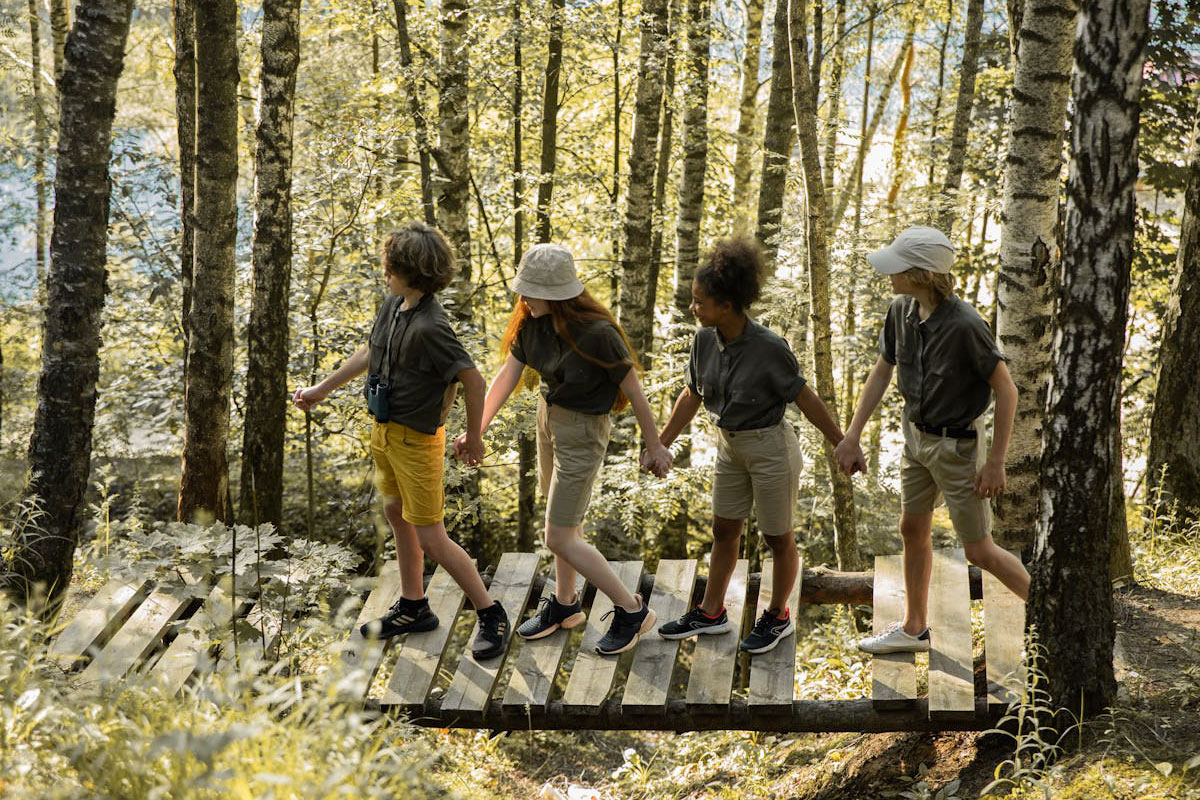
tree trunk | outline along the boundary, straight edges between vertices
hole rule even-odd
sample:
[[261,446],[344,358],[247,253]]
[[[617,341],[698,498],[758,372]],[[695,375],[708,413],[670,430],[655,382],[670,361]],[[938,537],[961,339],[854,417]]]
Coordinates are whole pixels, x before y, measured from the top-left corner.
[[559,105],[559,84],[563,47],[563,30],[565,13],[565,0],[550,0],[550,11],[548,57],[545,71],[542,122],[542,142],[537,200],[537,240],[544,243],[551,241],[550,208],[557,154],[557,117]]
[[616,5],[617,14],[611,54],[613,74],[613,137],[612,160],[612,187],[610,199],[610,222],[611,226],[610,241],[611,262],[609,270],[611,302],[615,303],[619,295],[619,280],[621,260],[621,221],[619,211],[620,188],[621,140],[621,118],[622,92],[620,76],[620,65],[621,43],[624,24],[624,7],[623,0],[617,0]]
[[734,231],[744,231],[749,225],[749,200],[756,119],[762,27],[764,12],[764,0],[746,0],[746,25],[736,146],[733,170],[733,189]]
[[196,149],[195,226],[192,305],[189,314],[189,336],[185,390],[185,432],[177,516],[180,521],[215,518],[224,521],[230,517],[226,502],[228,490],[227,446],[232,385],[235,254],[237,216],[236,189],[238,170],[237,130],[238,118],[238,59],[236,43],[237,9],[234,0],[195,0],[196,103],[196,141],[205,143]]
[[[1116,693],[1113,666],[1114,621],[1109,572],[1112,514],[1111,498],[1113,493],[1113,427],[1118,411],[1130,274],[1134,241],[1135,186],[1138,173],[1137,139],[1149,0],[1084,0],[1075,52],[1072,160],[1067,189],[1066,232],[1052,354],[1053,371],[1048,396],[1042,465],[1041,503],[1031,572],[1033,581],[1026,617],[1046,647],[1045,670],[1051,708],[1067,709],[1083,718],[1100,714],[1111,705]],[[1023,36],[1019,58],[1026,57],[1034,41]],[[1025,16],[1027,26],[1037,22],[1032,2]]]
[[1147,465],[1148,497],[1178,504],[1186,519],[1200,516],[1200,416],[1195,412],[1200,406],[1200,369],[1197,365],[1197,355],[1200,351],[1200,123],[1194,123],[1190,159],[1174,279],[1163,326],[1158,369],[1158,380],[1151,423]]
[[188,344],[190,337],[189,320],[192,301],[194,254],[195,168],[196,145],[195,132],[196,97],[195,28],[195,0],[173,0],[173,18],[175,53],[174,74],[176,86],[176,98],[177,139],[179,154],[181,235],[180,248],[180,265],[182,292],[181,324],[183,337],[184,371],[186,375]]
[[35,297],[39,307],[44,307],[44,291],[47,271],[46,234],[47,205],[46,200],[46,166],[48,151],[48,131],[42,92],[43,87],[41,57],[40,11],[36,0],[29,0],[28,9],[31,43],[31,75],[32,93],[31,98],[35,143],[34,172],[35,196],[35,241],[36,253],[35,257],[36,277]]
[[422,91],[423,82],[414,67],[407,25],[407,0],[393,0],[397,24],[398,43],[401,65],[404,75],[409,113],[412,118],[417,146],[420,175],[420,186],[424,221],[431,226],[436,224],[436,214],[432,182],[431,147]]
[[772,74],[766,115],[755,235],[763,249],[764,262],[768,276],[775,274],[789,162],[795,135],[795,118],[792,106],[792,86],[788,31],[788,0],[777,0],[772,29]]
[[256,135],[255,202],[256,216],[253,249],[254,291],[248,327],[249,344],[240,497],[240,518],[247,524],[271,523],[278,528],[282,521],[283,470],[286,405],[278,400],[287,395],[288,325],[292,252],[292,221],[291,200],[293,145],[293,114],[296,74],[299,61],[299,30],[300,0],[265,0],[263,8],[261,87]]
[[643,355],[651,349],[653,338],[653,311],[658,279],[657,266],[650,261],[652,237],[652,199],[656,166],[655,161],[663,87],[663,70],[667,37],[667,0],[645,0],[640,19],[641,37],[634,123],[629,160],[630,181],[627,196],[619,308],[621,323],[638,353]]
[[[842,86],[845,63],[845,40],[846,33],[845,12],[846,0],[837,0],[835,15],[835,37],[826,116],[823,168],[823,178],[826,198],[833,197],[837,156],[837,141],[840,131]],[[873,30],[873,13],[868,23],[869,29]],[[869,73],[869,54],[866,68]],[[868,53],[871,46],[869,42]]]
[[38,385],[38,399],[29,449],[30,477],[24,491],[26,498],[36,496],[41,511],[36,530],[24,530],[17,543],[11,579],[15,593],[29,603],[45,592],[55,606],[70,583],[81,508],[88,483],[99,361],[100,332],[106,288],[106,251],[110,194],[108,167],[118,79],[121,74],[132,9],[132,0],[94,0],[79,17],[64,55],[65,65],[59,89],[60,119],[50,266],[42,340],[42,362]]
[[670,0],[668,14],[668,41],[666,47],[661,123],[654,186],[652,242],[650,260],[661,273],[665,221],[664,210],[667,179],[670,173],[674,131],[677,37],[679,22],[679,0]]
[[[792,0],[789,4],[789,27],[794,105],[797,135],[800,143],[806,197],[806,235],[811,304],[811,323],[816,391],[834,418],[838,419],[836,390],[833,382],[832,363],[830,305],[830,270],[826,232],[826,209],[816,124],[816,110],[808,68],[806,19],[806,0]],[[832,477],[836,548],[839,570],[858,570],[862,561],[856,538],[853,493],[849,479],[837,467],[832,445],[826,440],[823,444],[827,463]]]
[[50,15],[53,46],[53,53],[54,75],[56,87],[60,87],[63,77],[65,62],[64,55],[65,47],[70,26],[70,14],[67,0],[50,0]]
[[904,161],[908,124],[911,107],[911,73],[915,50],[911,47],[907,51],[907,55],[900,78],[901,90],[901,108],[898,116],[893,140],[891,181],[885,203],[889,224],[891,228],[890,235],[895,236],[898,232],[898,216],[896,210],[896,204],[904,179]]
[[954,9],[953,0],[947,0],[945,26],[943,30],[939,48],[937,85],[934,94],[934,104],[931,115],[930,122],[928,184],[931,188],[934,183],[935,166],[937,162],[938,140],[941,112],[945,83],[945,71],[946,53],[954,18]]
[[997,283],[997,338],[1020,393],[1007,460],[1007,491],[993,502],[995,515],[994,538],[1001,546],[1028,551],[1036,520],[1038,496],[1038,473],[1042,442],[1042,420],[1046,402],[1051,305],[1049,277],[1057,270],[1056,226],[1058,222],[1060,175],[1076,11],[1075,0],[1029,0],[1015,65],[1010,139],[1004,180],[999,277]]
[[461,285],[470,286],[472,279],[471,238],[469,224],[470,190],[470,148],[468,83],[469,71],[468,6],[465,0],[443,0],[441,8],[441,60],[438,77],[439,145],[438,167],[443,176],[441,190],[437,200],[437,225],[456,250]]
[[1116,405],[1116,416],[1111,427],[1112,467],[1111,526],[1112,536],[1109,563],[1109,578],[1114,586],[1133,582],[1132,554],[1129,540],[1124,488],[1124,462],[1122,448],[1122,435],[1121,400],[1119,396]]
[[942,189],[937,227],[950,237],[956,215],[958,197],[968,143],[968,133],[973,106],[981,38],[981,30],[984,12],[984,0],[968,0],[962,60],[959,71],[960,78],[945,177]]
[[686,308],[690,302],[692,280],[699,263],[699,241],[703,215],[704,185],[708,146],[707,129],[708,80],[710,49],[710,13],[709,0],[688,0],[687,7],[687,79],[684,89],[683,162],[676,231],[675,288],[675,308]]

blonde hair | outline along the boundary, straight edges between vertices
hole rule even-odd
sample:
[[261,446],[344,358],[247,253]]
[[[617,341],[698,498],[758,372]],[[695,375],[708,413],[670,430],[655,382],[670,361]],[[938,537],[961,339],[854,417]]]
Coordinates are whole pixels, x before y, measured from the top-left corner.
[[935,297],[938,303],[946,299],[953,291],[955,283],[954,276],[948,273],[937,273],[917,267],[909,269],[903,273],[910,282],[915,286],[929,290]]

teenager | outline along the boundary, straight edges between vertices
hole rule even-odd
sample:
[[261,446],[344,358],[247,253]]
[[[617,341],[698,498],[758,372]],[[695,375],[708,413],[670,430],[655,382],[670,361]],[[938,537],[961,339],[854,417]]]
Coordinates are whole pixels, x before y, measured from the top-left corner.
[[[513,289],[518,295],[501,347],[506,360],[489,387],[483,407],[482,430],[486,428],[518,384],[525,366],[533,368],[541,377],[536,433],[540,487],[546,498],[545,540],[555,559],[556,590],[516,632],[525,639],[536,639],[585,622],[575,582],[579,574],[613,601],[613,620],[595,650],[607,656],[630,650],[657,619],[640,596],[627,590],[602,554],[582,537],[582,524],[609,439],[612,413],[631,403],[645,442],[645,466],[656,474],[665,476],[671,457],[660,441],[651,411],[638,380],[632,348],[610,311],[589,294],[577,277],[573,257],[565,247],[541,243],[529,249],[523,256]],[[458,453],[470,444],[466,435],[455,442]]]
[[472,646],[472,656],[481,661],[503,654],[511,631],[507,615],[500,603],[491,599],[470,556],[448,536],[444,524],[443,462],[445,450],[444,422],[459,383],[463,386],[467,416],[464,457],[469,464],[479,464],[483,454],[480,426],[484,380],[456,336],[436,295],[451,282],[454,272],[454,252],[439,231],[421,222],[411,222],[385,238],[382,250],[383,279],[389,292],[376,317],[367,342],[321,383],[297,390],[292,401],[306,411],[336,389],[369,369],[369,377],[364,390],[374,422],[371,439],[376,481],[395,540],[401,580],[401,596],[383,617],[361,626],[362,635],[384,638],[409,632],[433,630],[440,623],[423,592],[423,557],[427,555],[451,574],[478,613],[479,630]]
[[842,432],[825,405],[805,381],[787,341],[748,316],[749,307],[759,298],[764,264],[758,246],[748,238],[736,238],[718,242],[693,278],[691,310],[701,327],[694,337],[687,372],[687,385],[678,396],[661,438],[669,446],[704,404],[716,425],[718,449],[712,490],[713,542],[708,580],[701,605],[657,629],[665,639],[680,639],[695,635],[724,633],[733,627],[724,608],[724,596],[737,561],[744,522],[754,509],[758,526],[773,554],[771,593],[766,609],[739,647],[752,654],[767,652],[795,628],[787,601],[798,574],[799,557],[792,529],[801,468],[801,454],[795,432],[785,417],[785,408],[793,402],[807,419],[834,445],[842,439]]
[[[931,632],[927,626],[928,589],[932,568],[932,516],[939,493],[945,500],[951,521],[970,561],[991,573],[1023,600],[1028,596],[1030,576],[1018,558],[995,544],[990,534],[990,499],[1005,491],[1005,456],[1016,408],[1017,391],[989,327],[976,310],[953,294],[953,246],[941,231],[927,227],[913,227],[901,232],[891,244],[868,255],[868,260],[879,273],[888,276],[896,296],[889,307],[878,342],[879,357],[865,385],[855,415],[835,455],[843,472],[866,468],[860,440],[864,428],[886,390],[894,369],[905,404],[902,419],[904,446],[901,464],[901,519],[906,605],[905,619],[891,623],[881,634],[863,639],[857,646],[868,654],[929,650]],[[994,435],[990,449],[985,449],[982,416],[995,392]]]

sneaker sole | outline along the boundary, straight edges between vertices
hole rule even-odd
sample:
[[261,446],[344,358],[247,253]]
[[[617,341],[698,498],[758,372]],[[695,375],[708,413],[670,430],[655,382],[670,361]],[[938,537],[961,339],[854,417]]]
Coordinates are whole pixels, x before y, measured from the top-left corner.
[[572,629],[586,621],[586,615],[581,612],[576,613],[565,619],[560,623],[554,624],[539,632],[529,635],[525,635],[518,630],[517,633],[523,640],[532,641],[546,637],[557,631],[560,627],[564,629]]
[[907,652],[916,653],[928,652],[930,648],[927,644],[923,646],[887,646],[868,649],[860,644],[856,647],[862,652],[874,655],[882,655]]
[[732,630],[732,624],[728,621],[722,624],[692,630],[676,634],[663,633],[660,629],[658,632],[661,638],[669,640],[680,640],[688,638],[692,636],[707,635],[713,635],[726,633]]
[[417,627],[412,627],[382,636],[382,632],[373,634],[367,628],[370,623],[366,625],[360,626],[359,633],[364,638],[373,638],[381,640],[392,638],[410,633],[418,633],[431,631],[436,629],[441,621],[435,618],[432,624],[428,624]]
[[653,625],[657,619],[656,613],[652,610],[648,610],[646,617],[642,624],[629,643],[622,647],[614,650],[603,650],[596,646],[595,652],[602,655],[616,655],[627,651],[635,647],[642,635],[646,633]]
[[756,649],[752,649],[739,645],[741,650],[752,655],[756,655],[768,652],[774,649],[780,642],[784,638],[795,631],[794,623],[789,622],[788,626],[767,646]]

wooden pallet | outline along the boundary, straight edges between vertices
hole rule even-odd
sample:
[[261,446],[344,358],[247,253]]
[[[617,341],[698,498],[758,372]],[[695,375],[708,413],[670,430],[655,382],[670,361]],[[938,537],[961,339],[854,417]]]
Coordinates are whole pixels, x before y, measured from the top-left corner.
[[[585,626],[528,643],[514,636],[506,654],[478,663],[468,653],[476,616],[464,607],[463,593],[440,567],[427,585],[427,597],[442,623],[435,630],[384,641],[362,638],[357,626],[382,614],[400,594],[399,576],[393,561],[383,568],[341,653],[349,700],[404,713],[417,724],[439,727],[482,727],[496,730],[563,729],[830,731],[971,730],[991,727],[1020,687],[1024,605],[987,574],[982,579],[988,694],[975,696],[968,573],[962,550],[936,551],[930,601],[930,624],[934,631],[928,669],[928,696],[917,696],[918,664],[911,654],[875,657],[871,698],[829,701],[795,696],[796,636],[788,635],[772,652],[747,659],[736,646],[763,607],[770,590],[770,560],[760,576],[748,576],[744,560],[737,565],[724,601],[735,630],[689,643],[664,640],[652,631],[622,657],[597,656],[593,647],[606,628],[611,600],[593,591]],[[89,680],[117,680],[135,667],[148,670],[171,691],[178,691],[202,666],[228,667],[230,647],[214,653],[214,642],[198,634],[206,617],[226,620],[235,610],[219,587],[201,594],[202,604],[182,626],[175,620],[200,601],[138,581],[115,581],[102,589],[54,640],[50,654]],[[690,607],[697,582],[697,561],[661,560],[653,576],[644,575],[642,561],[611,563],[625,586],[645,592],[660,621],[676,618]],[[536,555],[507,552],[493,573],[488,591],[508,608],[514,629],[538,599],[554,589],[541,576]],[[876,629],[904,615],[900,556],[876,558],[874,594]],[[803,570],[788,600],[795,611],[802,595]],[[253,604],[242,601],[235,613],[254,615]],[[243,647],[263,647],[259,638]]]

